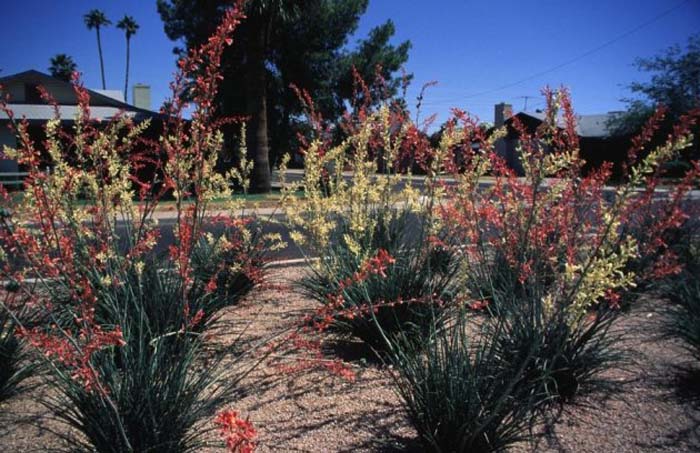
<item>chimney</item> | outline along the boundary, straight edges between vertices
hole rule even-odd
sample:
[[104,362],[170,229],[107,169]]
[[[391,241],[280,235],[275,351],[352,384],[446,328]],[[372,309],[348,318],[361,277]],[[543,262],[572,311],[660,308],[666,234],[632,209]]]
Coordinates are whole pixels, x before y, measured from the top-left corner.
[[135,107],[147,110],[151,110],[151,89],[149,85],[139,84],[134,84],[133,89],[132,102]]
[[[517,168],[517,157],[515,150],[514,142],[506,136],[506,137],[498,139],[495,143],[495,150],[497,154],[505,160],[509,167],[514,169]],[[500,128],[504,126],[506,120],[510,118],[513,114],[511,105],[502,102],[494,106],[494,128]]]
[[513,114],[512,109],[512,105],[501,102],[501,103],[495,105],[494,109],[495,113],[494,122],[494,126],[498,128],[504,125],[505,121],[510,118]]

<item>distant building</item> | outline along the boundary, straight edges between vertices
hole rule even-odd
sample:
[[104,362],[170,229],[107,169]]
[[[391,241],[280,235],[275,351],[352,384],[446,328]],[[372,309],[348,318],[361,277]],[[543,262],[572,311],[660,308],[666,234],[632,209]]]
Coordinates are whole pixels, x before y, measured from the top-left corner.
[[[626,157],[631,137],[616,134],[608,127],[609,123],[620,112],[609,112],[602,114],[576,115],[576,131],[579,137],[580,155],[586,162],[584,172],[597,167],[607,161],[615,164],[615,170],[620,170],[620,165]],[[517,117],[529,133],[534,133],[539,125],[545,120],[544,112],[520,112],[513,114],[511,104],[500,103],[496,105],[494,111],[495,127],[507,126],[508,132],[507,136],[496,143],[496,152],[505,159],[509,166],[518,172],[522,174],[522,166],[517,156],[518,133],[513,126],[513,119]]]
[[[31,70],[0,78],[4,94],[10,95],[9,106],[17,119],[25,118],[29,123],[29,130],[39,145],[43,134],[42,127],[46,121],[55,117],[54,107],[44,102],[41,98],[37,89],[40,86],[44,87],[57,102],[60,116],[63,123],[68,127],[73,123],[78,112],[77,101],[72,84],[35,70]],[[120,90],[87,90],[90,97],[90,112],[93,119],[110,120],[120,112],[138,121],[150,118],[160,118],[160,114],[150,110],[150,87],[143,85],[134,85],[135,105],[125,104],[123,94]],[[16,147],[16,139],[7,127],[9,119],[4,112],[0,112],[0,149],[5,145]],[[15,160],[0,159],[0,173],[10,173],[22,171]]]

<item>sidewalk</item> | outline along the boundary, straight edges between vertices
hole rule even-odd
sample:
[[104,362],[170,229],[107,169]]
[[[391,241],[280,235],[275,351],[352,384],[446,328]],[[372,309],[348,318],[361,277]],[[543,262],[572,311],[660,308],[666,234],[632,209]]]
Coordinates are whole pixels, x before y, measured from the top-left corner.
[[[266,216],[281,215],[283,211],[279,208],[263,207],[259,208],[247,208],[243,211],[238,211],[233,213],[233,216],[238,217],[246,215]],[[175,209],[170,210],[156,210],[153,214],[152,218],[159,220],[174,220],[177,216]],[[207,217],[225,216],[230,216],[232,213],[227,210],[217,209],[207,211]]]

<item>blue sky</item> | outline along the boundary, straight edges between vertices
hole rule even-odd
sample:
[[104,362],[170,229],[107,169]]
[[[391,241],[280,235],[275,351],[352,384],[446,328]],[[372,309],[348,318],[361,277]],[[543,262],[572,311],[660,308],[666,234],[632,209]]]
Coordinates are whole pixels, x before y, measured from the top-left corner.
[[[635,58],[652,56],[673,44],[684,44],[689,36],[700,32],[700,0],[590,0],[586,1],[548,0],[484,2],[465,0],[434,0],[430,2],[408,2],[404,0],[372,0],[351,45],[375,26],[390,18],[396,23],[396,43],[409,38],[413,45],[406,69],[416,77],[407,97],[411,106],[422,83],[437,79],[439,85],[427,93],[422,115],[437,113],[439,120],[445,120],[451,107],[465,108],[485,121],[493,121],[493,104],[502,101],[513,103],[515,110],[522,110],[528,95],[528,110],[541,106],[540,89],[545,85],[566,85],[572,90],[575,109],[580,113],[599,113],[624,108],[619,99],[629,95],[626,87],[630,82],[646,78],[633,65]],[[94,33],[84,27],[82,15],[90,9],[100,7],[115,24],[125,13],[133,16],[142,27],[132,41],[132,83],[146,83],[152,85],[154,108],[161,104],[168,91],[168,83],[174,68],[173,43],[165,36],[154,0],[8,0],[3,9],[2,45],[0,49],[0,76],[32,68],[47,72],[49,58],[57,53],[67,53],[75,59],[88,87],[100,88],[99,67]],[[124,81],[124,38],[121,30],[111,27],[102,32],[108,88],[122,89]],[[576,62],[548,71],[574,58]],[[529,80],[502,89],[525,78]]]

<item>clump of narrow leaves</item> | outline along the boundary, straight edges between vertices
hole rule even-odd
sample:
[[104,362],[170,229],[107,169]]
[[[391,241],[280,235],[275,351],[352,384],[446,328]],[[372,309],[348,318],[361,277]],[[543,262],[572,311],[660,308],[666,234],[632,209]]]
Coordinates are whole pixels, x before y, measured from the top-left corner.
[[[389,334],[411,328],[417,335],[430,329],[431,313],[453,297],[454,282],[459,266],[454,251],[433,240],[440,229],[434,210],[444,192],[437,181],[442,163],[440,159],[421,156],[422,161],[434,166],[422,177],[416,179],[404,177],[416,159],[406,153],[414,142],[428,143],[420,137],[424,132],[408,121],[408,113],[399,100],[389,100],[376,110],[370,107],[372,90],[355,74],[358,99],[355,112],[344,117],[341,140],[317,112],[307,93],[299,92],[301,101],[307,109],[313,132],[312,137],[302,137],[305,170],[303,180],[295,184],[285,184],[283,191],[290,194],[303,186],[305,199],[288,197],[284,206],[293,242],[320,259],[311,263],[309,275],[302,282],[302,291],[326,307],[339,305],[339,313],[329,315],[333,321],[328,331],[338,332],[358,338],[375,350],[385,349],[376,322]],[[377,254],[381,249],[394,259],[386,275],[374,275],[358,283],[353,276],[364,262]],[[381,92],[381,83],[376,91]]]
[[26,347],[17,333],[18,324],[15,321],[9,311],[0,308],[0,403],[1,403],[22,392],[27,386],[27,379],[32,376],[36,368],[29,360]]
[[[451,252],[427,243],[421,225],[423,221],[419,214],[391,209],[387,212],[372,212],[374,229],[359,237],[344,223],[339,223],[324,257],[300,283],[303,292],[322,304],[333,303],[328,294],[342,294],[342,306],[337,307],[339,313],[348,312],[351,316],[336,315],[329,330],[360,339],[374,350],[383,350],[385,346],[383,336],[410,329],[419,335],[430,329],[435,311],[440,311],[442,303],[449,298],[453,280],[458,269],[457,260]],[[383,250],[394,259],[385,275],[373,275],[359,282],[347,283],[368,258],[375,255],[379,250]]]
[[502,357],[502,340],[507,334],[502,325],[478,326],[463,310],[455,318],[447,322],[435,322],[428,335],[419,342],[407,331],[387,339],[389,352],[388,361],[393,367],[391,374],[394,380],[394,386],[426,451],[439,452],[482,452],[503,451],[516,442],[526,439],[535,413],[546,397],[542,392],[544,376],[536,380],[527,375],[527,369],[531,367],[539,345],[533,341],[530,349],[517,356]]
[[660,286],[661,293],[667,300],[661,302],[660,310],[665,316],[664,330],[666,335],[676,338],[681,339],[686,348],[696,359],[700,361],[700,242],[696,236],[688,238],[682,253],[683,270],[678,274],[666,279]]
[[[532,132],[514,118],[513,125],[520,136],[518,154],[524,175],[517,175],[487,143],[480,141],[481,153],[472,156],[472,171],[458,177],[450,199],[440,207],[449,237],[457,241],[464,252],[463,270],[466,294],[480,306],[488,306],[487,323],[494,322],[506,331],[501,338],[503,357],[517,363],[534,348],[535,356],[525,372],[535,381],[540,382],[552,402],[569,401],[583,390],[601,390],[605,382],[599,378],[601,372],[619,364],[623,356],[618,339],[612,328],[618,316],[621,297],[642,279],[671,272],[677,267],[675,255],[662,235],[685,217],[678,207],[698,174],[695,168],[667,199],[657,200],[661,166],[692,142],[691,130],[699,112],[685,116],[665,144],[641,155],[663,116],[663,109],[650,119],[644,131],[632,141],[625,182],[610,187],[611,169],[608,164],[583,176],[574,114],[566,91],[545,92],[548,106],[543,123]],[[654,202],[660,203],[653,229],[646,230],[644,240],[638,242],[632,231],[632,224],[647,217],[647,208]],[[493,179],[488,187],[480,187],[479,178],[489,172]],[[460,125],[468,126],[468,120],[462,119]]]
[[49,394],[41,401],[55,417],[74,430],[60,433],[74,451],[124,452],[129,451],[197,451],[205,445],[205,423],[234,395],[238,376],[229,369],[224,381],[218,360],[206,354],[195,323],[202,322],[195,317],[187,317],[179,300],[182,293],[182,280],[173,272],[145,272],[120,288],[106,288],[100,293],[101,321],[104,325],[120,326],[123,343],[100,350],[91,358],[90,364],[99,378],[99,388],[87,387],[75,379],[70,367],[54,364],[51,382],[58,392]]
[[611,390],[609,382],[599,377],[602,372],[620,366],[626,354],[620,348],[620,335],[609,330],[621,312],[603,303],[591,311],[585,320],[575,324],[569,323],[567,311],[561,309],[553,312],[538,299],[515,299],[511,296],[497,294],[485,323],[497,325],[501,333],[494,341],[498,344],[500,358],[507,363],[521,363],[525,357],[530,357],[522,378],[540,386],[539,391],[547,396],[544,407],[550,404],[562,404],[585,392]]

